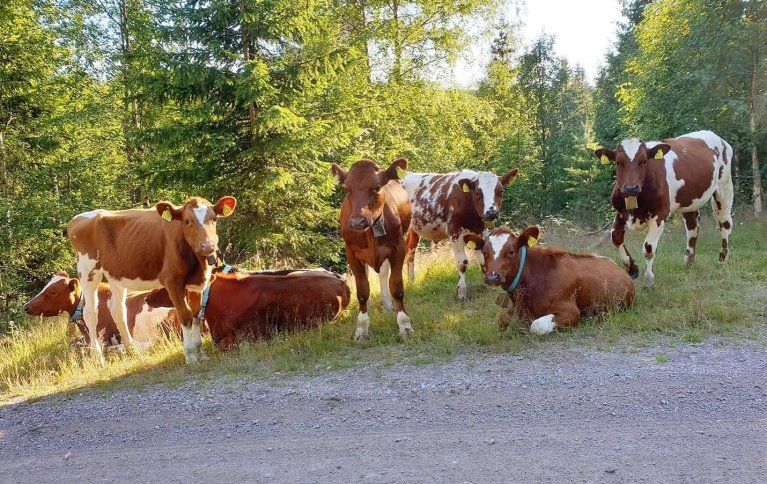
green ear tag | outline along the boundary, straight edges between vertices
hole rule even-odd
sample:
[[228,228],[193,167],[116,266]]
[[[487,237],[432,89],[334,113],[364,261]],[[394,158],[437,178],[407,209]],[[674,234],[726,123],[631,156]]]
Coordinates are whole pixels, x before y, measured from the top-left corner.
[[532,248],[533,247],[536,245],[537,245],[537,239],[534,237],[528,237],[527,243],[528,247]]
[[169,209],[166,209],[162,214],[162,218],[167,221],[169,222],[172,221],[172,215]]
[[601,163],[606,164],[608,164],[610,160],[609,159],[605,154],[602,154],[600,159]]
[[466,243],[466,247],[472,250],[476,249],[476,243],[472,240]]
[[470,191],[469,187],[467,183],[464,183],[462,186],[463,192],[468,193]]
[[396,173],[399,179],[402,180],[407,175],[407,171],[404,169],[398,166],[396,168]]
[[662,149],[658,149],[658,152],[657,150],[654,158],[659,160],[664,158],[663,150]]

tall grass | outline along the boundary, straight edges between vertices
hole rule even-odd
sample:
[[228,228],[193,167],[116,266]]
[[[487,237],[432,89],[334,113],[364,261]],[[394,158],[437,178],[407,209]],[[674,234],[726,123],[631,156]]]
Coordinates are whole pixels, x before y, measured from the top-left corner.
[[[192,380],[262,375],[278,371],[315,371],[359,365],[385,365],[406,361],[412,364],[425,364],[468,351],[493,352],[533,351],[554,341],[608,347],[698,343],[713,334],[728,334],[737,339],[761,338],[767,314],[767,221],[737,224],[731,238],[731,261],[725,265],[718,262],[719,238],[714,222],[705,218],[694,267],[687,269],[683,263],[684,231],[679,221],[672,223],[663,236],[655,265],[656,288],[644,289],[640,276],[633,308],[584,320],[579,328],[538,338],[516,329],[500,331],[496,322],[501,309],[494,303],[498,290],[482,285],[480,269],[473,263],[468,273],[469,299],[461,304],[454,299],[457,278],[448,247],[439,247],[417,254],[417,281],[406,286],[406,304],[416,332],[407,343],[400,343],[394,315],[383,310],[378,295],[377,277],[373,272],[370,339],[361,343],[352,342],[357,310],[355,303],[335,321],[308,332],[278,336],[272,340],[242,345],[229,353],[217,352],[206,340],[205,347],[212,359],[197,366],[185,367],[180,342],[171,338],[144,352],[110,355],[104,368],[89,356],[70,350],[63,317],[31,322],[0,343],[0,399],[32,398],[50,394],[77,392],[84,388],[103,390],[156,383],[181,384]],[[559,227],[544,227],[543,243],[566,248],[587,248],[615,258],[615,252],[608,239],[579,235],[570,225]],[[628,234],[628,245],[643,271],[641,244],[644,234]]]

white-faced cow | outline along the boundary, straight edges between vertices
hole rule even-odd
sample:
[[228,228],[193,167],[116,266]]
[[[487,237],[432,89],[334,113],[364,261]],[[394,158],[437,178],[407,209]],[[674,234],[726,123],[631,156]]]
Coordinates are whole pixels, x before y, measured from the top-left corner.
[[363,159],[354,163],[348,172],[333,163],[332,171],[337,181],[347,192],[342,204],[340,216],[340,229],[345,245],[346,258],[355,278],[357,295],[360,307],[355,334],[355,340],[368,339],[370,321],[368,313],[369,283],[367,277],[367,265],[380,274],[382,304],[388,309],[392,309],[391,297],[394,296],[400,335],[405,340],[413,331],[410,319],[406,313],[404,305],[404,289],[402,276],[405,254],[405,243],[404,236],[410,224],[411,216],[411,206],[407,196],[399,181],[407,168],[407,159],[398,159],[383,171],[372,161]]
[[449,238],[452,245],[456,268],[459,273],[459,280],[455,296],[460,300],[466,299],[466,287],[465,274],[468,264],[462,236],[469,233],[479,235],[499,217],[502,204],[504,187],[513,181],[518,173],[518,169],[513,169],[501,177],[489,172],[464,171],[444,174],[424,173],[410,173],[400,182],[407,192],[413,211],[413,217],[407,239],[408,278],[412,283],[415,278],[414,262],[416,249],[421,237],[436,242]]
[[[507,326],[513,314],[536,334],[548,334],[558,327],[573,327],[578,325],[582,315],[593,315],[613,309],[624,309],[632,304],[634,293],[634,285],[631,279],[612,259],[592,254],[574,253],[551,248],[536,246],[540,231],[538,227],[528,227],[520,234],[516,234],[506,227],[495,229],[483,238],[470,233],[463,238],[469,246],[483,253],[483,272],[486,285],[500,286],[513,301],[513,306],[500,315],[502,326]],[[507,307],[508,300],[502,306]]]
[[[182,329],[185,359],[188,364],[206,358],[202,349],[199,322],[194,317],[186,296],[186,289],[200,293],[208,283],[215,258],[218,242],[216,219],[230,215],[235,210],[236,198],[223,196],[215,205],[202,198],[194,197],[179,208],[168,202],[160,202],[153,209],[116,211],[96,210],[77,215],[68,225],[67,234],[77,254],[77,268],[86,308],[84,317],[89,334],[96,334],[98,315],[98,288],[104,276],[108,280],[111,293],[110,310],[126,348],[134,346],[126,321],[126,299],[128,291],[147,291],[163,287],[167,289],[175,307]],[[97,338],[91,338],[92,347],[103,361],[102,348]]]
[[616,171],[616,182],[610,199],[616,211],[612,232],[612,239],[624,264],[633,278],[637,277],[640,271],[624,245],[625,230],[649,230],[643,247],[647,263],[645,281],[648,286],[654,285],[653,262],[666,220],[672,213],[681,213],[686,225],[687,244],[684,260],[688,265],[693,262],[700,221],[699,210],[710,198],[714,214],[719,224],[721,239],[720,261],[727,261],[729,248],[728,239],[732,229],[733,185],[731,175],[732,149],[729,143],[710,131],[700,131],[661,141],[643,141],[636,138],[624,140],[613,150],[602,148],[595,151],[596,157],[605,163],[614,162]]

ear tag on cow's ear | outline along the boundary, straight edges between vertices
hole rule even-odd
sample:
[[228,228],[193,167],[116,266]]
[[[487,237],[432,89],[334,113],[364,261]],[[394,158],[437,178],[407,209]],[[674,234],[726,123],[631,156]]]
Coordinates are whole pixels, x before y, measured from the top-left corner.
[[664,158],[664,154],[662,149],[658,149],[655,154],[654,158],[657,160],[663,159]]
[[163,219],[169,222],[172,221],[172,215],[170,210],[169,209],[165,209],[162,214],[161,216],[162,218]]
[[466,243],[466,247],[471,250],[475,250],[476,249],[476,245],[475,241],[471,240],[470,241]]
[[226,204],[224,204],[222,211],[222,213],[224,217],[228,217],[233,211],[233,210],[230,205]]
[[633,197],[626,197],[625,199],[625,203],[626,209],[632,210],[638,208],[637,198],[632,196]]
[[470,191],[469,187],[467,183],[463,183],[462,186],[463,192],[468,193]]
[[396,172],[397,176],[400,180],[404,179],[407,174],[407,170],[404,169],[398,166],[396,166]]
[[531,248],[537,245],[537,239],[534,237],[528,237],[527,244],[527,246]]
[[605,154],[602,154],[600,158],[601,163],[606,164],[608,164],[610,160],[609,159]]

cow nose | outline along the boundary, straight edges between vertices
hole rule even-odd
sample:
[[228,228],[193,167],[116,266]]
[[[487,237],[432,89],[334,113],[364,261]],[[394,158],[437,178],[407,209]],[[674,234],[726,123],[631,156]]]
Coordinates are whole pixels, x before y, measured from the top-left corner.
[[362,216],[353,216],[355,217],[350,217],[349,222],[350,227],[355,230],[362,230],[367,227],[367,223],[366,219]]
[[28,313],[29,311],[30,306],[29,304],[25,304],[23,307],[23,310]]
[[489,220],[493,220],[497,219],[499,215],[499,211],[493,206],[492,206],[486,211],[485,215],[485,219]]
[[628,184],[623,186],[626,193],[632,194],[636,194],[640,192],[640,188],[639,185],[633,184]]
[[209,255],[213,253],[214,251],[214,245],[210,242],[206,241],[200,243],[200,252],[205,255]]
[[491,272],[485,275],[485,279],[486,283],[491,284],[499,284],[501,279],[500,275],[496,272]]

